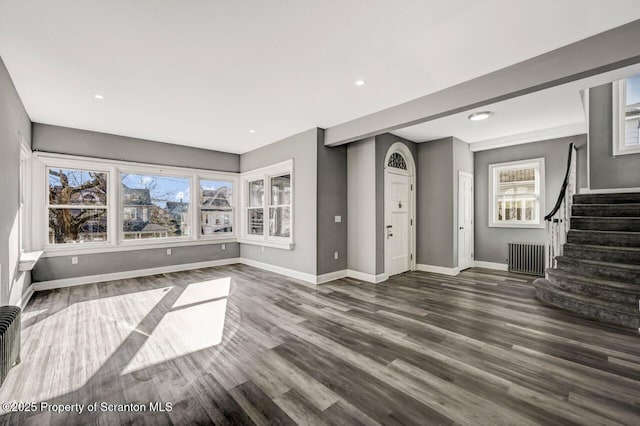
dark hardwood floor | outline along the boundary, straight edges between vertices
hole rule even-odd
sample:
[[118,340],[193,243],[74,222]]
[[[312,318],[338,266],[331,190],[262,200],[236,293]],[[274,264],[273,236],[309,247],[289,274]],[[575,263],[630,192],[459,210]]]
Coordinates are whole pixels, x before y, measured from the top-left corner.
[[[472,425],[585,424],[640,424],[640,338],[637,332],[593,322],[537,302],[529,277],[474,268],[454,277],[418,272],[405,273],[377,286],[348,278],[313,288],[282,276],[241,265],[234,265],[36,293],[23,314],[22,363],[13,368],[0,392],[0,401],[38,402],[36,411],[4,411],[0,419],[3,424],[295,424],[468,424]],[[171,411],[152,411],[149,403],[171,403]],[[89,411],[92,403],[98,403],[97,410]]]

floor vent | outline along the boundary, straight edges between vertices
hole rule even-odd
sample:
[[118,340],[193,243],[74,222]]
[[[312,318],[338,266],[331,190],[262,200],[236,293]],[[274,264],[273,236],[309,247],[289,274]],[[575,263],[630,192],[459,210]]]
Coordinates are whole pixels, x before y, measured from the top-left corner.
[[4,382],[10,370],[15,364],[20,363],[20,344],[21,322],[21,311],[19,307],[13,306],[0,306],[0,385]]
[[514,272],[542,276],[544,275],[544,244],[520,243],[513,242],[508,244],[508,267],[509,271]]

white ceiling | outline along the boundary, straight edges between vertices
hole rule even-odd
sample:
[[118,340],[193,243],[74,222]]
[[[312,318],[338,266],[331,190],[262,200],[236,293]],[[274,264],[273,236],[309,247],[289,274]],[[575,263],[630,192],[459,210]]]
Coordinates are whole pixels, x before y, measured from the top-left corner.
[[[316,126],[329,127],[434,92],[640,18],[636,0],[457,0],[278,0],[213,1],[141,0],[100,1],[0,0],[0,52],[33,121],[240,153]],[[353,84],[358,78],[368,81],[362,88]],[[93,99],[95,92],[104,95],[103,101]]]
[[[572,135],[586,133],[586,119],[580,92],[586,89],[640,73],[640,64],[630,66],[511,99],[393,131],[398,136],[417,142],[425,142],[453,136],[471,144],[471,150],[480,150]],[[472,112],[490,111],[494,114],[488,119],[481,121],[471,121],[467,118]]]

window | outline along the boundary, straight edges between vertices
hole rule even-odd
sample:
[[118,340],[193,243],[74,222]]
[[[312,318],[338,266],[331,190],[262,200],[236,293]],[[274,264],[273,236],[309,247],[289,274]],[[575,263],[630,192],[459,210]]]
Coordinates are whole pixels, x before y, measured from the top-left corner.
[[201,235],[208,236],[233,233],[234,214],[233,201],[233,183],[229,181],[205,180],[199,180],[200,196],[200,217]]
[[269,213],[269,236],[288,238],[290,235],[290,221],[291,199],[291,174],[284,174],[286,175],[270,177],[270,198]]
[[137,249],[154,245],[168,247],[197,244],[211,244],[213,240],[224,242],[236,241],[238,221],[234,190],[238,187],[239,175],[235,173],[217,172],[165,166],[146,165],[49,153],[36,153],[31,156],[32,163],[20,161],[23,169],[33,163],[33,183],[39,183],[32,188],[36,221],[25,230],[34,229],[31,236],[34,248],[44,248],[47,256],[94,253]]
[[293,242],[293,210],[292,206],[293,198],[293,162],[290,160],[285,162],[258,170],[246,173],[243,176],[244,206],[243,211],[243,230],[241,234],[242,242],[272,246],[280,248],[291,249]]
[[490,181],[489,227],[518,227],[523,228],[532,227],[536,228],[544,226],[542,221],[544,205],[544,158],[490,165],[489,170]]
[[121,196],[123,212],[122,231],[122,240],[136,240],[165,238],[186,237],[190,236],[190,179],[183,177],[162,176],[158,175],[121,173]]
[[249,182],[248,187],[249,197],[247,210],[248,224],[247,223],[248,234],[253,235],[264,235],[264,179]]
[[48,244],[53,245],[75,243],[100,242],[107,241],[108,173],[89,170],[54,168],[50,166],[47,170],[49,186],[48,190],[47,205],[49,223]]
[[614,155],[619,155],[640,153],[640,74],[625,79],[614,82],[613,87],[613,151]]

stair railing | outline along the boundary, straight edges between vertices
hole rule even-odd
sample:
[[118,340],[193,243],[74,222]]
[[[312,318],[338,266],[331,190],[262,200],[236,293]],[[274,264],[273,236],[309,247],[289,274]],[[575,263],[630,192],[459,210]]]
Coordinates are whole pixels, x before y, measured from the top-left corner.
[[545,249],[545,265],[547,270],[556,266],[556,256],[562,256],[563,245],[567,239],[567,234],[570,228],[570,221],[573,196],[576,192],[576,181],[577,171],[576,164],[577,150],[574,143],[570,143],[569,149],[566,172],[560,192],[556,202],[551,212],[544,217],[545,223],[546,238]]

